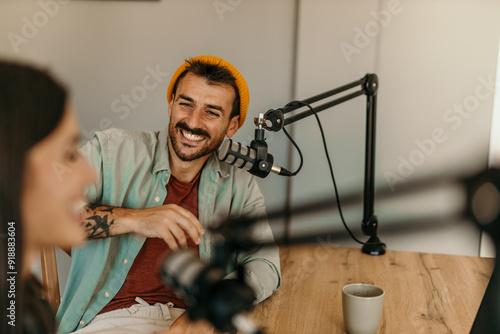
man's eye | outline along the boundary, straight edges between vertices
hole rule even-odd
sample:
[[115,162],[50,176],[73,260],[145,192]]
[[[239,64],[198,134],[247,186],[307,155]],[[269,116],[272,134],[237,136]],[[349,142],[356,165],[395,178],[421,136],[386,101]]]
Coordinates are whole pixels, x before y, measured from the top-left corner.
[[190,104],[185,102],[181,102],[180,104],[181,106],[185,106],[189,107],[190,105]]
[[219,114],[216,112],[209,110],[207,110],[207,112],[210,116],[219,117]]

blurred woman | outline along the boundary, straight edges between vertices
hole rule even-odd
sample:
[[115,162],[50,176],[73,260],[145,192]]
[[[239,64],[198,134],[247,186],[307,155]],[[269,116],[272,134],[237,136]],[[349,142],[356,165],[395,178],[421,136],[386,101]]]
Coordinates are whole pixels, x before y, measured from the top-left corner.
[[28,66],[0,61],[0,290],[1,313],[0,333],[56,333],[54,312],[42,297],[41,285],[32,275],[30,268],[42,247],[57,246],[66,249],[83,242],[85,237],[78,208],[84,199],[84,187],[93,181],[95,176],[89,165],[83,161],[78,151],[79,129],[75,114],[69,106],[66,90],[48,74]]

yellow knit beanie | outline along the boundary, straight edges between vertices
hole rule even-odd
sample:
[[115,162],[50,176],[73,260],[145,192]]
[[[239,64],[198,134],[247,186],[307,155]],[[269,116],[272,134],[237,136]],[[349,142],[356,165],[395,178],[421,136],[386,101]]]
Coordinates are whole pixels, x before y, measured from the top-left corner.
[[[206,63],[217,65],[225,68],[230,71],[232,75],[236,80],[236,86],[237,86],[240,99],[240,112],[239,127],[241,127],[245,120],[249,104],[249,91],[248,86],[245,80],[239,71],[231,64],[225,60],[219,57],[207,55],[203,55],[189,59],[189,61],[200,61]],[[186,69],[190,65],[188,61],[185,61],[176,71],[173,75],[168,88],[167,93],[167,100],[169,104],[171,101],[172,95],[175,84],[179,77]]]

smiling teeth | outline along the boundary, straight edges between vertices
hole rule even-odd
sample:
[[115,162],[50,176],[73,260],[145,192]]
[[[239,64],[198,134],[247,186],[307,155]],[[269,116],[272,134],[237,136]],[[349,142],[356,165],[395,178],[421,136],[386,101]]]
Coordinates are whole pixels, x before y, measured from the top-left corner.
[[188,140],[195,141],[200,141],[204,139],[204,137],[195,135],[184,131],[182,131],[182,133]]

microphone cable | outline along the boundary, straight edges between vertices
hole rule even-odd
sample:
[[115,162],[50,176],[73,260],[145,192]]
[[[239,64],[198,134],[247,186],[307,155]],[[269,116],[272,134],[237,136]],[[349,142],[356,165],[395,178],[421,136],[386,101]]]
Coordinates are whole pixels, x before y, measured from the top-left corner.
[[[358,240],[348,226],[345,220],[341,207],[338,190],[335,178],[331,161],[322,125],[320,120],[315,109],[309,104],[302,101],[296,100],[288,103],[286,106],[299,105],[307,107],[314,115],[317,121],[320,131],[324,149],[326,157],[328,162],[329,168],[330,173],[334,188],[337,206],[339,211],[340,218],[346,230],[354,241],[358,243],[363,245],[372,244],[386,244],[382,243],[368,243]],[[297,149],[296,143],[292,140],[288,133],[286,132],[284,126],[283,130],[287,136],[292,142]],[[301,164],[299,170],[302,166],[302,154],[300,153],[301,160]]]
[[291,176],[294,176],[298,174],[302,168],[303,164],[303,157],[302,153],[300,149],[296,143],[285,128],[283,127],[282,129],[285,134],[292,144],[296,149],[298,153],[300,158],[300,162],[299,166],[295,172],[291,173]]

